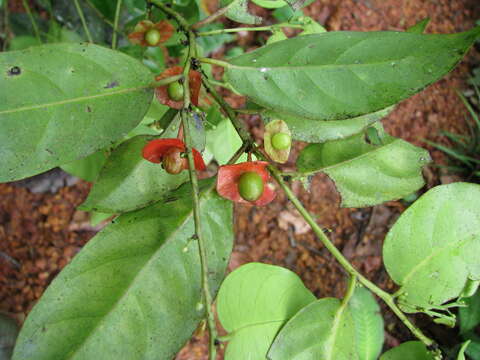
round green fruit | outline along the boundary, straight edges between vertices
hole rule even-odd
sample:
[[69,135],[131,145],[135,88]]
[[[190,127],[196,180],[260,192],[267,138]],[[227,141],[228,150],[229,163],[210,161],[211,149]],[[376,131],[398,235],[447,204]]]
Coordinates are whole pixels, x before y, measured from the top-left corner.
[[183,100],[184,94],[184,90],[183,85],[177,81],[172,83],[171,82],[168,86],[168,90],[167,88],[169,98],[175,101],[179,101]]
[[250,201],[255,201],[259,199],[263,193],[264,189],[264,184],[262,178],[258,173],[254,172],[244,172],[240,177],[238,181],[238,188],[240,196],[245,200]]
[[273,148],[277,150],[283,150],[288,149],[291,145],[291,137],[289,134],[280,132],[273,135],[271,139],[271,143]]
[[156,29],[149,29],[145,34],[145,40],[149,46],[157,46],[161,38],[161,36],[160,32]]

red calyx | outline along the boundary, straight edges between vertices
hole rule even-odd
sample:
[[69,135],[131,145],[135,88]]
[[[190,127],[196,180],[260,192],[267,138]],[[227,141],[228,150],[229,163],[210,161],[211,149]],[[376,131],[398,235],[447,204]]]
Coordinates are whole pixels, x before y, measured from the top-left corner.
[[148,20],[143,20],[138,23],[135,27],[133,32],[128,35],[129,40],[134,44],[137,44],[143,46],[151,46],[145,39],[145,35],[149,30],[154,29],[158,30],[160,34],[160,38],[157,44],[152,45],[157,46],[165,42],[172,36],[175,31],[175,29],[173,25],[167,21],[164,20],[157,23],[154,23]]
[[[183,170],[188,169],[188,162],[186,157],[182,157],[181,154],[185,152],[185,145],[183,141],[179,139],[172,138],[170,139],[158,139],[150,141],[143,149],[142,156],[147,160],[153,163],[162,163],[166,171],[171,174],[177,174]],[[196,149],[192,149],[195,167],[199,171],[205,171],[206,166],[200,153]]]
[[[266,167],[268,163],[264,161],[250,161],[238,164],[221,166],[219,169],[217,179],[217,186],[216,188],[219,195],[234,202],[253,204],[259,206],[265,205],[271,202],[275,198],[276,193],[268,183],[270,175]],[[255,201],[251,202],[244,199],[241,196],[238,189],[238,184],[239,178],[246,172],[255,172],[260,175],[265,186],[262,195]]]
[[[190,101],[197,107],[199,103],[199,96],[201,85],[201,76],[199,72],[190,69],[189,76]],[[156,88],[155,91],[156,96],[160,103],[161,103],[175,109],[181,109],[183,106],[183,101],[176,101],[170,98],[168,94],[168,85],[164,85]],[[172,76],[179,75],[183,73],[183,67],[179,66],[175,66],[167,69],[154,79],[158,81]]]

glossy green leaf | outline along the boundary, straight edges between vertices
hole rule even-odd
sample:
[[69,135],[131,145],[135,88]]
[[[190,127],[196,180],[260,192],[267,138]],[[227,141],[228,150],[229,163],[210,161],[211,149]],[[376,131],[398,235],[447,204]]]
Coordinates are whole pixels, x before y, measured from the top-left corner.
[[311,303],[301,310],[291,319],[287,323],[281,330],[275,339],[268,353],[267,359],[272,360],[290,360],[294,359],[311,360],[325,359],[346,360],[359,360],[356,352],[354,323],[348,307],[342,306],[340,300],[332,298],[324,298]]
[[248,0],[220,0],[221,7],[229,7],[225,15],[228,18],[239,23],[250,24],[257,24],[261,23],[262,19],[260,17],[250,14],[248,10]]
[[[190,186],[185,186],[171,194],[169,201],[156,203],[148,208],[122,215],[93,238],[51,284],[29,315],[20,333],[14,352],[14,360],[27,359],[45,360],[60,359],[113,359],[170,360],[191,336],[200,321],[205,315],[201,305],[200,263],[197,243],[191,239],[194,232]],[[212,188],[213,182],[208,180],[208,189],[202,192],[200,199],[203,232],[207,245],[210,286],[214,295],[225,272],[233,241],[232,218],[232,206],[230,202],[218,196]]]
[[393,108],[391,107],[374,113],[368,114],[355,118],[344,120],[325,121],[308,119],[277,113],[274,111],[267,111],[261,114],[266,122],[272,119],[281,119],[287,123],[292,133],[292,137],[297,140],[314,143],[320,143],[332,140],[342,139],[358,133],[370,125],[378,121],[390,113]]
[[383,247],[383,256],[386,269],[394,281],[400,286],[398,302],[404,310],[412,312],[438,308],[442,304],[459,296],[469,278],[480,279],[480,264],[478,260],[480,247],[480,185],[468,183],[453,183],[435,187],[422,196],[403,213],[387,235]]
[[423,166],[430,161],[430,156],[426,150],[414,146],[400,139],[395,138],[385,133],[380,125],[376,125],[383,145],[368,144],[363,133],[355,135],[345,139],[333,141],[322,144],[311,144],[302,150],[297,160],[297,167],[299,172],[309,174],[321,171],[327,174],[334,182],[342,197],[342,207],[358,207],[375,205],[386,201],[398,199],[410,194],[423,186],[424,182],[421,171]]
[[[86,211],[92,210],[107,213],[121,213],[141,208],[168,196],[169,192],[188,180],[188,172],[184,171],[176,175],[169,174],[158,164],[151,163],[142,157],[142,148],[153,138],[149,136],[138,136],[124,142],[114,150],[107,160],[87,198],[79,209]],[[160,138],[170,138],[175,137],[178,130],[179,119],[176,119]]]
[[105,163],[108,156],[104,150],[100,150],[84,158],[65,164],[61,166],[62,170],[63,170],[70,174],[90,182],[94,182]]
[[148,88],[151,81],[151,74],[141,63],[121,53],[91,44],[56,44],[33,47],[22,51],[0,53],[0,166],[0,181],[9,181],[26,177],[89,155],[112,144],[116,140],[124,136],[141,121],[152,98],[152,90]]
[[348,304],[353,319],[355,330],[355,338],[356,350],[359,360],[376,360],[380,354],[383,346],[384,338],[384,324],[380,308],[373,295],[365,287],[357,287],[353,295]]
[[427,351],[426,346],[422,343],[418,341],[409,341],[389,350],[380,357],[380,360],[435,360],[433,356]]
[[220,289],[217,300],[217,310],[219,319],[222,325],[228,332],[229,341],[225,355],[225,360],[264,359],[267,352],[275,336],[284,323],[305,306],[315,300],[313,294],[307,289],[296,274],[284,268],[276,266],[257,263],[250,263],[242,266],[227,276]]
[[466,306],[467,307],[460,307],[459,310],[460,332],[462,334],[468,333],[470,331],[474,330],[480,323],[480,291],[477,291],[475,295],[471,297],[464,299],[463,300]]
[[338,120],[356,117],[386,108],[414,94],[440,78],[450,71],[464,55],[480,33],[480,26],[467,32],[448,35],[428,35],[399,32],[331,32],[296,37],[269,45],[230,60],[231,64],[226,66],[226,76],[235,89],[263,107],[283,113],[310,119]]
[[424,33],[426,28],[428,25],[430,21],[430,18],[428,17],[418,22],[414,25],[407,29],[406,32],[420,34]]

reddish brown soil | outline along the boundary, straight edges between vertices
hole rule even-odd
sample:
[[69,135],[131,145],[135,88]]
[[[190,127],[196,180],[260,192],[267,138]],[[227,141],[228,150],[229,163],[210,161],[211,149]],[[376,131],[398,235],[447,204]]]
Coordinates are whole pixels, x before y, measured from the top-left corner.
[[[85,215],[75,210],[75,206],[82,202],[88,191],[88,184],[81,183],[65,187],[56,194],[33,194],[26,189],[9,184],[0,184],[0,310],[16,316],[20,322],[52,279],[95,232],[86,223]],[[344,288],[344,272],[311,232],[286,198],[279,192],[277,199],[266,207],[236,206],[235,228],[237,233],[236,243],[230,266],[232,270],[245,262],[258,261],[284,266],[296,272],[317,297],[342,296]],[[339,198],[332,183],[326,176],[319,175],[314,178],[310,193],[306,192],[299,183],[293,183],[293,189],[311,213],[318,217],[318,223],[329,231],[329,236],[346,257],[365,275],[386,290],[395,289],[381,263],[381,245],[386,232],[405,207],[398,201],[366,209],[339,209]],[[307,14],[326,24],[328,30],[382,30],[403,29],[428,16],[432,19],[426,32],[443,33],[462,31],[472,27],[475,20],[480,18],[480,4],[475,0],[319,0],[305,9]],[[463,130],[465,110],[454,90],[465,88],[465,81],[472,64],[479,63],[478,53],[472,52],[458,68],[445,78],[402,104],[383,122],[390,133],[421,146],[423,138],[443,142],[438,135],[438,129]],[[391,347],[412,337],[388,310],[383,307],[386,326],[386,346]],[[205,359],[205,339],[198,335],[179,355],[178,359]],[[450,344],[455,341],[455,332],[449,334],[421,318],[416,318],[428,334],[434,336],[443,344]],[[429,168],[424,172],[429,187],[452,179],[447,176],[440,176],[436,168]],[[255,136],[260,137],[263,130],[260,119],[254,117],[247,120]],[[432,151],[433,158],[438,161],[444,160],[440,152]],[[235,104],[239,99],[230,95],[228,100]],[[293,167],[293,161],[285,165],[286,170]],[[252,42],[251,38],[241,41]],[[303,145],[298,143],[297,150]]]

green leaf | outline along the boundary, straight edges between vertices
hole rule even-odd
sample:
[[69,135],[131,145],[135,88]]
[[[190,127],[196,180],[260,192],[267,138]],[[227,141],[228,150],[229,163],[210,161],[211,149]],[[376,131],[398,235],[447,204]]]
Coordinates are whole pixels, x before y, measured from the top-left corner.
[[264,120],[268,122],[273,119],[281,119],[287,123],[292,133],[292,137],[297,140],[314,143],[320,143],[332,140],[342,139],[358,133],[374,122],[378,121],[390,113],[393,107],[391,107],[377,112],[346,120],[326,121],[308,119],[277,113],[274,111],[267,111],[262,114]]
[[471,297],[464,299],[463,300],[466,306],[467,307],[459,307],[460,334],[465,334],[475,329],[480,323],[480,291],[477,291],[475,295]]
[[[228,119],[223,118],[213,129],[208,131],[206,149],[217,161],[219,165],[225,165],[228,161],[242,145],[241,139],[232,124]],[[241,161],[246,159],[246,155],[242,155]]]
[[480,357],[480,338],[476,335],[473,334],[469,336],[469,340],[471,340],[468,347],[466,348],[465,352],[472,360],[479,359]]
[[[51,284],[29,315],[20,333],[14,352],[14,360],[27,359],[45,360],[60,359],[96,359],[100,356],[103,360],[130,359],[171,359],[190,337],[206,312],[201,306],[200,263],[197,244],[192,238],[194,227],[190,186],[186,185],[171,195],[169,202],[159,202],[147,208],[120,216],[111,224],[93,238]],[[200,209],[204,236],[207,246],[210,286],[214,295],[225,272],[233,241],[231,202],[221,198],[211,189],[213,184],[210,179],[200,197]]]
[[267,44],[276,43],[274,42],[282,41],[288,39],[287,37],[281,28],[275,29],[276,28],[272,29],[272,34],[267,40]]
[[380,354],[384,343],[384,324],[380,308],[370,291],[362,287],[357,287],[353,295],[348,304],[353,319],[355,330],[355,338],[356,350],[359,360],[376,360]]
[[108,156],[104,150],[100,150],[84,158],[65,164],[61,166],[62,170],[63,170],[70,174],[80,178],[86,181],[93,182],[95,181],[100,171],[104,165],[106,161]]
[[387,235],[383,247],[383,254],[385,266],[392,279],[400,286],[398,302],[405,311],[414,312],[438,308],[446,302],[460,295],[468,279],[480,279],[480,264],[477,259],[480,248],[480,210],[478,206],[480,202],[480,185],[465,183],[453,183],[435,187],[422,196],[403,213]]
[[287,323],[281,330],[275,339],[268,353],[268,360],[285,360],[298,359],[311,360],[324,359],[347,360],[359,360],[356,352],[354,324],[349,309],[342,305],[340,300],[332,298],[325,298],[316,301],[308,305],[301,310],[292,318]]
[[22,35],[20,36],[16,36],[12,39],[9,42],[9,51],[11,51],[22,50],[33,46],[37,46],[41,44],[41,43],[36,37],[28,35]]
[[226,360],[264,359],[267,352],[275,336],[284,323],[305,306],[315,300],[313,294],[306,288],[296,274],[284,268],[258,263],[250,263],[240,267],[227,276],[220,289],[217,300],[217,310],[219,319],[222,325],[228,332],[229,343],[225,355]]
[[220,0],[221,7],[229,7],[225,15],[228,18],[239,23],[250,24],[260,24],[262,20],[260,17],[250,14],[248,10],[248,0]]
[[268,9],[275,9],[283,7],[287,5],[287,2],[283,0],[252,0],[252,2],[261,7]]
[[381,125],[376,125],[383,145],[368,144],[363,133],[344,139],[321,144],[311,144],[302,150],[297,160],[297,167],[299,172],[309,174],[321,171],[331,177],[342,197],[342,207],[358,207],[375,205],[386,201],[398,199],[410,194],[423,186],[424,182],[421,171],[423,166],[430,161],[430,156],[426,150],[414,146],[400,139],[392,137],[383,131]]
[[465,360],[465,352],[471,341],[472,340],[466,340],[462,345],[457,356],[457,360]]
[[409,341],[389,350],[380,357],[380,360],[435,360],[433,356],[427,351],[426,346],[422,343],[418,341]]
[[142,119],[152,98],[152,91],[149,87],[152,77],[148,69],[137,61],[121,53],[91,44],[55,44],[35,47],[16,52],[0,53],[0,156],[0,182],[24,178],[89,155],[110,145],[136,126]]
[[407,29],[406,32],[418,34],[420,34],[424,33],[426,28],[428,25],[430,21],[430,18],[428,17],[418,22],[414,25]]
[[0,313],[0,360],[7,360],[11,359],[12,354],[14,345],[18,334],[18,325],[14,320],[9,317],[5,315]]
[[279,112],[311,119],[338,120],[356,117],[386,108],[414,94],[439,79],[451,70],[463,56],[480,33],[480,26],[467,32],[447,35],[428,35],[399,32],[330,32],[297,37],[271,44],[244,55],[232,59],[231,64],[226,66],[226,76],[235,89],[263,107]]
[[[121,213],[141,208],[168,196],[169,192],[188,180],[188,172],[184,171],[176,175],[169,174],[158,164],[151,163],[142,157],[142,148],[153,138],[149,136],[137,136],[123,143],[115,149],[107,160],[87,198],[79,209],[86,211],[92,210],[107,213]],[[174,138],[178,129],[179,119],[176,119],[160,138]]]
[[103,222],[104,221],[115,215],[113,214],[104,213],[98,212],[93,211],[91,212],[90,213],[90,223],[92,226],[96,226]]

